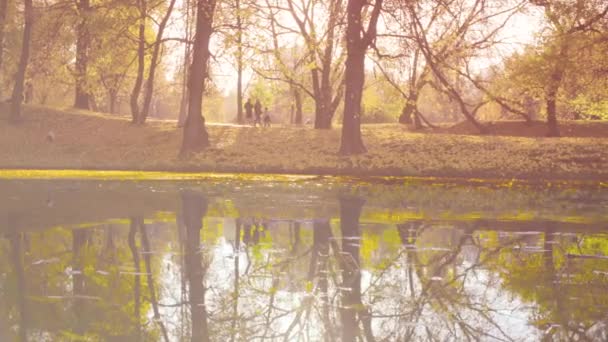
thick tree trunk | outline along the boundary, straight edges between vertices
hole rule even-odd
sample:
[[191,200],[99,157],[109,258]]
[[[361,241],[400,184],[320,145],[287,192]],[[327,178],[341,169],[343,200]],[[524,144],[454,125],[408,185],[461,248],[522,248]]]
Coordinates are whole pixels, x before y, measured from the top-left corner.
[[[364,81],[364,68],[365,50],[358,46],[350,42],[352,38],[349,35],[347,39],[349,40],[348,47],[348,54],[346,62],[345,95],[343,121],[340,154],[345,155],[351,155],[367,152],[362,140],[360,127],[361,117],[361,104]],[[360,35],[357,31],[355,34]],[[351,21],[349,15],[349,22]]]
[[315,104],[315,129],[331,129],[331,123],[333,115],[331,112],[331,104],[327,100],[326,95],[323,91],[319,98]]
[[556,105],[556,101],[557,91],[552,91],[547,94],[546,112],[547,110],[547,126],[548,130],[547,135],[549,137],[558,137],[560,136],[557,119]]
[[116,114],[117,93],[115,90],[114,90],[108,92],[109,102],[109,112],[112,114]]
[[145,31],[146,7],[145,0],[138,0],[138,5],[140,13],[138,36],[138,66],[136,79],[130,97],[130,104],[132,119],[132,123],[138,123],[140,112],[138,101],[143,82],[145,63]]
[[402,113],[399,118],[399,123],[404,124],[413,124],[413,129],[417,130],[422,128],[422,125],[420,117],[418,113],[417,105],[418,95],[415,91],[410,91],[406,100],[406,103],[403,109]]
[[6,16],[8,4],[8,0],[0,0],[0,70],[1,70],[3,59],[4,40],[4,36],[6,24]]
[[141,113],[138,118],[138,124],[144,124],[150,112],[150,107],[154,90],[154,83],[156,70],[159,63],[161,49],[162,43],[161,43],[165,28],[172,13],[176,0],[171,0],[168,8],[160,24],[159,25],[155,43],[153,50],[149,72],[144,94],[144,99]]
[[343,155],[350,155],[364,153],[367,151],[362,140],[360,127],[362,110],[361,104],[364,82],[364,64],[366,51],[368,47],[376,37],[376,27],[382,4],[382,0],[376,0],[370,16],[367,32],[363,29],[362,12],[366,2],[362,0],[349,0],[347,7],[347,29],[346,33],[347,49],[347,55],[345,69],[345,94],[343,120],[341,142],[339,153]]
[[564,53],[562,53],[559,60],[555,62],[554,69],[550,77],[546,92],[546,102],[548,137],[559,137],[560,135],[557,118],[557,98],[559,89],[562,82],[565,67],[564,62],[560,59],[565,58]]
[[76,30],[77,37],[76,48],[76,55],[75,74],[76,78],[75,83],[75,98],[74,107],[80,109],[90,109],[89,102],[88,75],[87,77],[88,60],[90,44],[90,34],[88,25],[91,8],[90,5],[90,0],[78,0],[77,5],[78,13],[80,17]]
[[20,59],[13,90],[11,103],[10,118],[12,122],[19,122],[21,119],[21,106],[24,99],[24,85],[25,77],[29,60],[30,50],[30,45],[33,22],[33,9],[32,0],[25,0],[24,20],[25,24],[23,34],[22,46]]
[[209,145],[209,141],[208,134],[205,127],[205,120],[202,114],[202,104],[205,81],[208,76],[209,42],[213,29],[213,17],[216,3],[215,0],[197,0],[197,9],[196,30],[193,51],[193,58],[189,76],[189,90],[188,115],[185,122],[181,152],[182,155],[191,152],[198,152],[205,148]]

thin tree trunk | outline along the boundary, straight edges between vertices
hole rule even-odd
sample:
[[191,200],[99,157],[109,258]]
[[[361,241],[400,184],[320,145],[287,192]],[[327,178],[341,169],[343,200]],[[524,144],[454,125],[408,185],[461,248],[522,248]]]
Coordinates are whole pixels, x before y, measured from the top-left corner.
[[163,43],[161,43],[165,28],[172,13],[176,0],[171,0],[166,13],[159,25],[155,43],[153,50],[149,72],[144,93],[143,107],[138,119],[138,124],[144,124],[149,114],[154,88],[154,84],[156,69],[159,63],[161,47]]
[[137,248],[136,241],[137,227],[139,223],[137,222],[138,218],[130,218],[130,229],[128,235],[128,244],[132,255],[134,266],[134,282],[133,286],[134,292],[134,318],[136,326],[137,334],[137,340],[138,342],[141,338],[141,271],[139,255],[139,249]]
[[183,140],[180,154],[184,155],[190,152],[197,152],[202,150],[209,145],[209,138],[205,126],[205,120],[202,114],[202,105],[204,86],[205,81],[208,76],[209,43],[213,28],[213,17],[216,3],[215,0],[197,0],[197,13],[196,30],[193,51],[193,58],[189,76],[189,90],[188,113],[184,127]]
[[138,37],[138,66],[136,79],[130,98],[130,103],[132,119],[132,123],[137,123],[139,118],[140,113],[138,101],[142,86],[145,64],[145,34],[146,4],[145,0],[138,0],[137,2],[140,13]]
[[[183,70],[182,91],[179,112],[178,123],[178,127],[183,127],[187,116],[188,98],[188,72],[190,56],[190,44],[185,44],[184,58],[183,63]],[[186,32],[185,36],[186,40],[190,40],[191,36],[190,25],[190,0],[185,0],[185,7],[186,11],[185,16],[186,25],[185,23]]]
[[4,46],[4,33],[6,25],[6,17],[8,6],[8,0],[0,0],[0,52],[0,65],[1,67],[2,55],[2,49]]
[[8,4],[8,0],[0,0],[0,70],[1,70],[3,59],[4,40],[4,36],[6,24],[6,16]]
[[88,67],[88,59],[90,44],[90,34],[88,24],[91,7],[90,6],[90,0],[78,0],[77,5],[78,13],[80,17],[76,30],[77,34],[76,51],[76,61],[75,68],[76,72],[75,89],[75,98],[74,107],[80,109],[90,109],[87,69]]
[[141,232],[142,251],[144,254],[144,261],[146,272],[147,278],[147,282],[150,298],[151,303],[153,308],[154,320],[158,323],[165,342],[168,342],[169,340],[168,334],[164,324],[162,322],[157,299],[156,295],[155,286],[153,278],[153,274],[151,262],[151,252],[149,240],[147,234],[147,230],[142,217],[138,219],[140,234]]
[[242,124],[244,123],[243,114],[243,94],[242,85],[243,61],[242,32],[243,34],[240,0],[236,0],[237,38],[237,123]]
[[19,122],[21,119],[21,105],[24,98],[24,84],[30,53],[30,45],[33,22],[33,9],[32,0],[25,0],[24,20],[25,22],[22,44],[21,55],[17,73],[15,79],[11,103],[11,108],[10,113],[12,122]]

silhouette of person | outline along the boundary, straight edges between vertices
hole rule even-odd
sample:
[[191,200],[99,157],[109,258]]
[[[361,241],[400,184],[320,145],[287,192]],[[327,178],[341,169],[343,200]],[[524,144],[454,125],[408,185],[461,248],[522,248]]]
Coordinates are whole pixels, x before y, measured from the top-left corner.
[[251,99],[248,99],[245,104],[244,106],[246,113],[246,119],[251,120],[253,117],[253,104],[251,103]]
[[259,100],[260,99],[258,99],[255,104],[254,107],[255,120],[253,125],[256,126],[256,124],[260,124],[261,127],[262,123],[261,121],[262,113],[262,106]]
[[270,127],[270,124],[271,120],[269,111],[268,107],[265,107],[265,114],[263,120],[263,126],[266,127]]

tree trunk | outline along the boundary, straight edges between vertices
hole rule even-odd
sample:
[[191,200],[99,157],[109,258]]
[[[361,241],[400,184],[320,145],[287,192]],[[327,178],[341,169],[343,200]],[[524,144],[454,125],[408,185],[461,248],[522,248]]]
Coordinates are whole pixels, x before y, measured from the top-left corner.
[[4,36],[6,24],[6,16],[8,4],[8,0],[0,0],[0,70],[1,70],[3,59],[4,40]]
[[76,51],[76,60],[75,69],[76,73],[75,88],[75,98],[74,107],[80,109],[90,109],[89,104],[89,95],[87,70],[88,66],[88,58],[90,43],[90,34],[88,26],[88,18],[91,9],[90,4],[90,0],[78,0],[77,5],[78,13],[80,17],[76,30],[77,34]]
[[327,93],[322,92],[319,99],[318,98],[315,104],[315,129],[331,129],[331,121],[333,114],[330,110],[331,104],[327,100]]
[[566,58],[565,53],[565,48],[562,46],[557,62],[556,60],[547,86],[546,95],[547,126],[548,128],[547,137],[559,137],[560,135],[557,119],[557,98],[559,89],[561,85],[565,69],[563,58]]
[[300,90],[295,88],[294,89],[295,113],[295,115],[294,124],[298,125],[302,125],[303,121],[303,108],[302,95]]
[[209,341],[208,320],[205,302],[205,288],[204,284],[207,267],[204,267],[201,262],[201,235],[202,223],[207,211],[207,201],[205,197],[199,194],[188,192],[181,193],[182,207],[182,214],[184,218],[184,223],[186,227],[186,241],[184,257],[185,262],[186,274],[189,286],[189,299],[191,319],[191,335],[192,341]]
[[359,331],[359,321],[362,321],[366,332],[366,309],[362,303],[361,296],[361,272],[360,255],[361,233],[359,223],[360,216],[365,200],[358,198],[340,198],[340,228],[342,235],[342,250],[339,263],[342,275],[341,292],[341,302],[340,315],[342,326],[342,341],[355,341]]
[[546,105],[547,115],[547,125],[548,129],[547,136],[550,137],[559,137],[560,135],[558,127],[556,108],[556,102],[557,90],[552,90],[547,93],[547,101]]
[[162,44],[161,43],[165,28],[172,13],[176,0],[171,0],[168,8],[160,24],[159,25],[154,47],[149,71],[144,94],[144,98],[142,110],[138,118],[138,124],[144,124],[149,114],[154,88],[155,73],[157,67],[160,62],[160,53]]
[[116,108],[117,96],[117,92],[116,90],[112,90],[108,92],[109,100],[109,112],[112,114],[116,114]]
[[242,85],[243,63],[242,31],[242,22],[241,13],[240,0],[236,0],[237,28],[237,124],[244,124],[243,111],[243,94]]
[[202,114],[202,104],[205,81],[208,75],[209,43],[213,28],[212,26],[216,0],[197,0],[197,12],[195,38],[193,50],[193,58],[189,76],[189,89],[188,114],[185,122],[181,152],[182,155],[191,152],[196,152],[200,151],[209,145],[209,141],[208,134],[205,127],[205,120]]
[[23,34],[22,46],[20,60],[16,76],[13,90],[11,103],[10,118],[12,122],[19,122],[21,119],[21,105],[24,98],[24,85],[25,77],[29,60],[31,36],[33,23],[33,9],[32,0],[25,0],[24,20],[25,24]]
[[420,117],[418,113],[417,105],[418,95],[414,90],[410,90],[404,107],[402,113],[399,118],[399,123],[404,124],[413,124],[413,129],[417,130],[422,128],[422,125]]
[[367,31],[364,30],[362,20],[362,11],[366,2],[362,0],[349,0],[347,7],[347,29],[346,33],[347,47],[347,55],[345,69],[345,92],[343,120],[341,142],[339,153],[343,155],[350,155],[364,153],[367,151],[362,140],[360,126],[362,110],[361,104],[364,82],[364,64],[366,51],[368,47],[376,37],[376,27],[382,4],[382,0],[376,0],[370,16],[369,23]]
[[140,260],[139,258],[140,252],[136,244],[136,240],[135,240],[137,231],[138,223],[136,218],[130,218],[130,229],[128,235],[128,245],[130,249],[133,260],[134,266],[134,282],[133,286],[134,294],[134,311],[133,313],[135,318],[137,335],[136,341],[139,341],[141,336],[141,314],[140,316],[141,308],[141,289]]
[[[182,91],[179,111],[178,122],[178,127],[184,127],[185,121],[187,114],[188,92],[188,71],[190,56],[190,44],[185,44],[184,58],[183,63],[183,74]],[[191,8],[189,0],[186,0],[184,5],[186,10],[185,18],[186,24],[185,23],[186,32],[185,36],[187,41],[191,38],[190,23],[190,10]]]
[[[365,51],[360,47],[350,42],[354,39],[351,34],[359,35],[359,31],[353,32],[349,27],[348,42],[347,46],[348,50],[348,54],[346,62],[345,95],[342,132],[340,154],[345,155],[351,155],[367,152],[362,140],[360,127],[361,115],[361,103],[364,81],[364,67]],[[353,20],[349,14],[349,24]]]
[[130,102],[132,121],[134,124],[138,122],[140,113],[138,101],[142,86],[145,64],[145,36],[146,0],[138,0],[138,5],[140,13],[138,37],[138,67],[136,79],[130,98]]

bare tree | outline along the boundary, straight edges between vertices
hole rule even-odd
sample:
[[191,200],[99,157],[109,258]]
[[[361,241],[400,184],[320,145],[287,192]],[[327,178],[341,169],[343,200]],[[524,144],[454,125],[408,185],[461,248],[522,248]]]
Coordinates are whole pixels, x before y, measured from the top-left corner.
[[[289,83],[293,93],[299,115],[296,115],[296,123],[302,123],[297,118],[301,116],[302,91],[314,99],[315,107],[315,129],[331,129],[332,120],[343,94],[343,82],[344,76],[342,63],[344,50],[339,48],[342,41],[341,29],[344,13],[344,7],[343,0],[320,1],[316,0],[306,0],[299,3],[295,1],[266,0],[273,46],[269,50],[272,54],[275,62],[270,70],[255,70],[263,77],[270,79],[277,79]],[[282,49],[278,37],[282,35],[297,35],[303,39],[304,43],[303,53],[297,57],[292,53],[285,57],[282,52],[290,49]],[[281,13],[286,13],[295,23],[295,27],[290,26],[279,19]],[[310,83],[304,82],[299,75],[305,66],[310,72]],[[316,12],[324,12],[320,17]]]
[[548,131],[547,136],[555,137],[560,136],[557,119],[557,96],[568,67],[568,63],[571,53],[569,48],[571,39],[577,34],[591,29],[608,15],[608,5],[599,6],[595,1],[578,0],[574,1],[554,0],[529,0],[532,4],[543,7],[553,35],[552,39],[548,42],[550,51],[546,56],[549,68],[549,72],[545,88],[545,95]]

